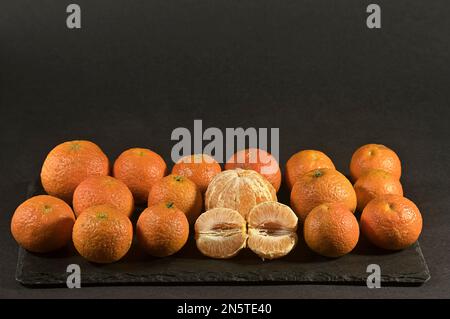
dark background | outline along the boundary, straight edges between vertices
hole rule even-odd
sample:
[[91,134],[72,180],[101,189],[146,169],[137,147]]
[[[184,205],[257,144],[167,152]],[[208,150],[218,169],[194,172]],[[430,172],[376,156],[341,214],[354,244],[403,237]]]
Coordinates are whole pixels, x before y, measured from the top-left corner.
[[[65,25],[67,1],[47,0],[35,1],[0,1],[0,122],[1,126],[0,241],[0,297],[206,297],[288,298],[307,297],[450,297],[449,245],[450,199],[449,148],[450,58],[450,6],[448,1],[375,1],[382,7],[382,30],[370,30],[365,25],[367,1],[276,0],[92,1],[75,1],[82,7],[82,30],[68,30]],[[382,143],[396,150],[403,162],[403,182],[406,195],[417,203],[424,217],[424,228],[420,241],[431,272],[432,279],[422,287],[370,289],[350,286],[182,286],[120,287],[69,289],[28,289],[15,282],[14,276],[17,257],[17,246],[10,235],[9,222],[15,208],[25,197],[27,183],[38,175],[46,153],[59,142],[72,139],[91,139],[100,145],[112,160],[124,149],[134,146],[149,147],[164,156],[170,167],[171,131],[178,126],[192,128],[194,119],[202,119],[204,127],[280,127],[280,163],[298,150],[311,148],[323,150],[333,159],[338,169],[346,173],[351,155],[358,146],[371,142]]]

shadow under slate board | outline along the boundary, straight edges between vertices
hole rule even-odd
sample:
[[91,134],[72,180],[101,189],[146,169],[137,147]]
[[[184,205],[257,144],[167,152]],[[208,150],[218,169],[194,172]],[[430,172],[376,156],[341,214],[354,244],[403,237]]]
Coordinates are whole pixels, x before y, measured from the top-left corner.
[[[367,265],[376,264],[381,268],[381,285],[421,285],[431,277],[418,242],[404,251],[390,252],[375,248],[362,237],[353,252],[340,258],[332,259],[322,257],[309,250],[303,240],[303,236],[299,232],[299,243],[289,255],[278,260],[264,261],[248,249],[242,250],[236,257],[226,260],[217,260],[208,258],[200,254],[195,245],[195,241],[191,235],[186,245],[180,252],[172,256],[163,258],[154,258],[144,253],[135,242],[126,256],[121,260],[113,264],[101,265],[90,263],[79,256],[72,245],[57,252],[46,254],[34,254],[20,248],[16,275],[16,280],[27,286],[35,287],[50,286],[65,286],[68,274],[67,265],[78,264],[81,270],[81,285],[87,286],[118,285],[146,285],[167,283],[176,284],[256,284],[260,283],[271,284],[334,284],[365,285],[368,276]],[[44,193],[39,181],[30,184],[28,197]],[[134,213],[134,222],[139,214],[142,209]],[[279,197],[281,202],[287,195],[281,193]]]

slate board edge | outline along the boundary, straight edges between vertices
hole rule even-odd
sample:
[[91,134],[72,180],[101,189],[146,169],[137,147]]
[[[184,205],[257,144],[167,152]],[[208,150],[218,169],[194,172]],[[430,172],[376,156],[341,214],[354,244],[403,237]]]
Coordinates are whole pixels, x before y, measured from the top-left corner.
[[416,250],[421,258],[420,259],[421,263],[423,266],[425,270],[423,273],[424,273],[424,279],[422,283],[422,284],[425,283],[431,279],[431,273],[429,269],[428,265],[426,262],[425,257],[422,251],[419,241],[417,241],[417,245]]

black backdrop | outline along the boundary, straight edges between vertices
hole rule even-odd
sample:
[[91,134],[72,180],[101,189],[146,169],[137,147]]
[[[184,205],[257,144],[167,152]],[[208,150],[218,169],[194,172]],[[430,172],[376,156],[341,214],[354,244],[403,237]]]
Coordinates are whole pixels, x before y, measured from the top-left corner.
[[[47,0],[35,1],[11,0],[0,3],[0,95],[1,153],[0,295],[10,297],[28,296],[125,297],[411,297],[450,296],[449,276],[449,146],[450,22],[448,1],[375,1],[382,7],[382,29],[370,31],[365,25],[367,1],[296,0],[292,1],[245,0],[109,1],[76,1],[82,8],[82,30],[68,30],[65,25],[67,1]],[[338,169],[346,173],[351,154],[360,145],[371,142],[383,143],[397,151],[403,161],[405,194],[416,202],[424,215],[424,230],[420,241],[433,278],[421,288],[386,288],[375,291],[362,287],[329,286],[137,287],[32,290],[22,287],[13,280],[18,249],[9,232],[9,220],[16,206],[24,199],[27,183],[37,175],[46,153],[55,145],[66,140],[80,138],[94,140],[113,159],[125,148],[136,146],[149,147],[163,155],[170,165],[171,131],[178,126],[192,128],[194,119],[202,119],[204,127],[280,127],[280,159],[283,164],[292,153],[305,148],[321,149],[332,157]]]

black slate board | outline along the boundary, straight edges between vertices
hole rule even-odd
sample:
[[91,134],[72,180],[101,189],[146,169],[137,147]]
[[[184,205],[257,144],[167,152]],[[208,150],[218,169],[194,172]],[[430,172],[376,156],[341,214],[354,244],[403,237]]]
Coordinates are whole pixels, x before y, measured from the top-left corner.
[[[137,285],[169,283],[176,284],[236,283],[241,284],[275,283],[290,284],[352,284],[365,285],[368,274],[366,270],[369,264],[378,264],[381,268],[381,285],[421,285],[431,277],[418,242],[404,251],[390,252],[381,250],[373,246],[362,237],[354,251],[346,256],[336,259],[331,259],[319,256],[310,251],[303,241],[303,236],[299,232],[299,244],[287,257],[271,261],[263,261],[248,249],[243,250],[235,258],[227,260],[215,260],[202,256],[196,248],[194,239],[191,237],[185,247],[176,255],[164,258],[154,258],[145,254],[135,242],[125,257],[117,263],[105,265],[99,265],[88,262],[78,255],[72,245],[57,252],[49,254],[34,254],[20,248],[16,275],[16,280],[27,286],[65,286],[68,274],[66,270],[69,264],[79,264],[81,271],[81,284],[85,286],[94,285]],[[30,184],[28,197],[43,193],[39,182]],[[278,198],[285,203],[286,194],[282,192]],[[135,212],[134,219],[139,214]]]

